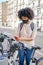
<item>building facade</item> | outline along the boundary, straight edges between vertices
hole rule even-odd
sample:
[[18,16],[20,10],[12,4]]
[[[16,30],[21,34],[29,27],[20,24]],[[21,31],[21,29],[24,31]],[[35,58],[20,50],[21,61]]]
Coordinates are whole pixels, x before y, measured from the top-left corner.
[[[2,18],[3,20],[1,21],[5,21],[3,22],[7,21],[6,24],[6,26],[11,27],[15,28],[14,27],[18,25],[16,24],[20,22],[19,21],[17,14],[18,16],[18,10],[23,9],[21,8],[29,7],[33,9],[35,14],[34,20],[33,21],[37,24],[37,28],[41,30],[42,32],[43,30],[43,1],[41,0],[30,0],[32,1],[28,0],[8,0],[7,5],[5,4],[3,4],[2,9],[5,9],[1,12],[4,12],[2,14]],[[4,6],[5,6],[5,7],[4,8]],[[1,7],[0,6],[0,8],[1,8]],[[0,11],[1,11],[1,10],[0,9]],[[4,13],[5,12],[7,13]]]
[[5,1],[7,2],[2,2],[2,18],[3,26],[7,21],[7,3],[9,2]]
[[8,26],[10,26],[14,28],[15,26],[17,20],[18,22],[17,17],[18,19],[17,15],[17,11],[18,5],[17,4],[18,0],[9,0],[8,3],[8,13],[7,18]]
[[0,3],[0,26],[2,26],[2,3]]
[[0,3],[0,21],[1,25],[3,25],[4,26],[7,21],[7,1],[5,2]]

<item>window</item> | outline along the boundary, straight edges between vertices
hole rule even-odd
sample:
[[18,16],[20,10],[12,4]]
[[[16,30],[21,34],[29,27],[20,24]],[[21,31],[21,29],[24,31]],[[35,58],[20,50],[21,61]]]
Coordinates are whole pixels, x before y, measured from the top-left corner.
[[17,2],[19,6],[21,2],[21,1],[22,0],[18,0]]
[[17,10],[18,12],[21,8],[20,4],[17,8]]
[[37,10],[34,10],[34,13],[36,17],[37,15]]
[[38,0],[35,0],[34,3],[34,7],[38,6]]
[[40,0],[40,4],[43,4],[43,0]]
[[21,4],[24,4],[24,0],[21,0]]
[[29,4],[29,0],[24,0],[24,4]]

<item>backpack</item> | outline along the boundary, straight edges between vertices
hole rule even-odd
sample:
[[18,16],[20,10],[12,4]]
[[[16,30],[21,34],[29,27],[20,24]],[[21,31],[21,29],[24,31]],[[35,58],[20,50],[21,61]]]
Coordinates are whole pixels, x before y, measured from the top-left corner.
[[[32,21],[30,25],[32,32],[34,28],[34,23]],[[24,24],[23,22],[21,23],[20,24],[20,32]]]

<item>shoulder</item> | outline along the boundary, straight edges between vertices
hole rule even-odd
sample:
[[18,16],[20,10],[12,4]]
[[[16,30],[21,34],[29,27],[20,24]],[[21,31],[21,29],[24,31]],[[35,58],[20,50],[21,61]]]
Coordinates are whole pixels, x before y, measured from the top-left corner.
[[31,22],[30,26],[32,30],[37,30],[37,24],[33,22]]
[[37,27],[37,24],[35,22],[31,22],[31,25],[34,25],[34,27]]
[[37,23],[34,23],[34,29],[37,30]]

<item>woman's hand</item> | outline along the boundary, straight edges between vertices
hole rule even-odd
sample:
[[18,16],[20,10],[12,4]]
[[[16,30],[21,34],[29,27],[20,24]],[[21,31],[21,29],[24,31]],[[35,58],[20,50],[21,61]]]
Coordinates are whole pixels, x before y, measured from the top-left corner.
[[22,39],[18,36],[14,36],[14,37],[16,41],[20,41]]
[[33,40],[32,37],[27,38],[16,36],[14,36],[15,40],[18,41],[32,41]]

